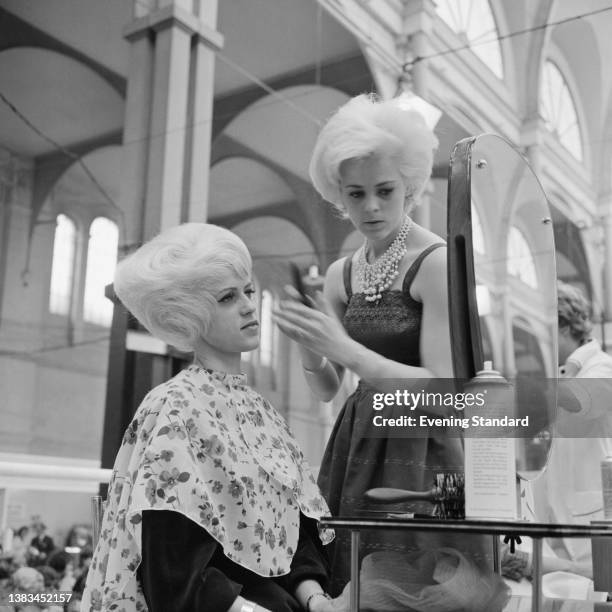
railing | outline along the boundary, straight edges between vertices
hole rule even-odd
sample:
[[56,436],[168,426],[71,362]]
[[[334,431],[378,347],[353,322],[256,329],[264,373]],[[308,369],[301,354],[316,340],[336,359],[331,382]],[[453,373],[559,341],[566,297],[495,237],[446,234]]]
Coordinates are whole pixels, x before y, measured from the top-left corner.
[[95,548],[99,539],[101,530],[104,508],[103,498],[98,495],[91,497],[92,523],[92,534],[93,546]]
[[102,468],[70,465],[68,460],[56,458],[49,458],[50,461],[58,461],[58,463],[43,463],[45,457],[38,457],[34,460],[26,456],[22,462],[13,456],[9,460],[0,456],[0,487],[22,489],[71,491],[96,492],[100,483],[108,483],[111,476],[111,470]]

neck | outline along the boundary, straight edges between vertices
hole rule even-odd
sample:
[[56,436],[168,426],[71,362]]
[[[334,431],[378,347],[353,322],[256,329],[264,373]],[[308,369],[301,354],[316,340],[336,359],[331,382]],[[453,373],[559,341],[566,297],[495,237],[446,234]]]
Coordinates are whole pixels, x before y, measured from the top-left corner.
[[194,362],[204,368],[232,374],[240,374],[241,353],[224,353],[202,342],[194,351]]
[[371,253],[374,260],[379,257],[387,251],[390,246],[397,236],[398,230],[384,239],[375,241],[367,240],[367,251]]
[[566,347],[564,351],[559,355],[560,366],[565,365],[568,359],[572,354],[580,345],[577,341],[570,346],[571,347]]
[[369,252],[373,255],[374,260],[378,258],[386,252],[397,237],[404,225],[405,218],[398,227],[386,237],[379,240],[366,240],[366,253]]

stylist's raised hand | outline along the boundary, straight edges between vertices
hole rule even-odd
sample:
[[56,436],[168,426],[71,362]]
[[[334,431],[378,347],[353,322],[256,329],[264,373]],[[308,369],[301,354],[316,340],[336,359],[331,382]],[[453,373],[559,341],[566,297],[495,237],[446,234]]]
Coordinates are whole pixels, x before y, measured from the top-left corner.
[[334,314],[331,307],[322,292],[318,291],[314,299],[308,298],[312,307],[305,306],[297,298],[297,292],[291,287],[286,287],[287,295],[292,299],[282,300],[278,309],[274,310],[274,318],[280,329],[294,341],[317,354],[327,356],[331,361],[344,365],[344,361],[352,341]]

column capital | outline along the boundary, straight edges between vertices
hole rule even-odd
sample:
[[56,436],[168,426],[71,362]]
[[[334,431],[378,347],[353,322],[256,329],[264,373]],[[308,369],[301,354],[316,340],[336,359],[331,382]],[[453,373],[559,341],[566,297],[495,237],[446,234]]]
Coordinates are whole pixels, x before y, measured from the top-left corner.
[[530,146],[535,144],[539,144],[542,138],[542,134],[545,128],[546,123],[543,117],[537,112],[531,114],[524,118],[520,130],[520,140],[522,146]]
[[195,15],[174,4],[170,4],[141,17],[136,18],[123,29],[123,36],[131,42],[151,32],[156,32],[175,27],[182,29],[190,35],[195,36],[205,45],[216,51],[222,50],[224,43],[224,38],[222,34],[207,25]]
[[435,3],[431,0],[410,0],[404,5],[403,16],[403,33],[407,36],[417,32],[423,32],[430,33],[432,28],[436,13]]

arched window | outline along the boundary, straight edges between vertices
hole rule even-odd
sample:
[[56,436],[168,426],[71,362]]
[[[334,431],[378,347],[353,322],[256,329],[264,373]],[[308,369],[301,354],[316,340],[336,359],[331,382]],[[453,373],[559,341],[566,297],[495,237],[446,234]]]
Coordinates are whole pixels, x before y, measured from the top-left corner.
[[57,216],[52,259],[52,266],[49,303],[49,309],[51,313],[61,315],[70,315],[72,301],[72,292],[74,280],[76,241],[76,227],[74,222],[67,216],[62,213]]
[[112,318],[113,307],[111,301],[106,298],[104,294],[105,286],[112,282],[117,260],[118,236],[118,229],[115,223],[104,217],[98,217],[91,223],[87,260],[83,314],[84,320],[93,323],[105,326],[110,326]]
[[436,0],[436,10],[438,14],[456,33],[465,37],[471,49],[489,68],[498,78],[503,79],[504,75],[501,51],[498,39],[499,35],[488,0]]
[[540,111],[546,122],[547,128],[557,137],[560,142],[577,160],[582,161],[583,157],[582,146],[582,139],[575,106],[571,93],[566,81],[558,67],[552,61],[547,60],[544,65],[540,94]]
[[518,278],[527,285],[536,290],[538,286],[536,269],[534,259],[527,241],[524,235],[518,228],[513,226],[510,229],[508,241],[507,264],[508,273]]
[[262,366],[271,366],[273,359],[274,339],[275,327],[272,320],[272,312],[274,304],[274,298],[272,294],[269,290],[263,290],[261,295],[260,318],[261,331],[260,340],[260,362]]

